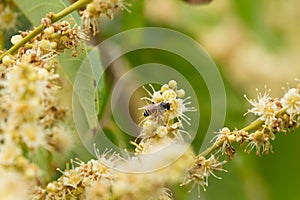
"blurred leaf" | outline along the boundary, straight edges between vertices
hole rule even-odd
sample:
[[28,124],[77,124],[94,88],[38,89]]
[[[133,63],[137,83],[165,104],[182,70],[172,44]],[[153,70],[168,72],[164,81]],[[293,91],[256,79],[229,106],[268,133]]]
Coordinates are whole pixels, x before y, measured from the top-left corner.
[[234,0],[234,4],[237,12],[240,16],[241,18],[248,26],[253,28],[257,26],[260,22],[260,20],[258,20],[260,15],[260,7],[262,2],[259,0],[244,0],[242,1],[238,0]]
[[[37,26],[42,23],[41,22],[42,17],[43,18],[50,12],[58,13],[59,12],[69,5],[69,2],[66,0],[53,0],[49,1],[41,0],[16,0],[14,1],[19,8],[25,16],[29,19],[33,26]],[[73,13],[71,14],[76,23],[80,24],[80,19],[78,13]],[[68,16],[64,17],[67,18]]]
[[102,76],[103,72],[103,68],[101,64],[100,54],[99,49],[95,48],[88,53],[87,51],[82,52],[79,56],[75,58],[70,55],[70,51],[60,55],[59,58],[61,64],[65,72],[73,84],[74,90],[80,104],[82,106],[90,128],[92,129],[97,127],[98,122],[97,117],[98,113],[102,111],[105,101],[102,100],[106,93],[106,88],[104,84],[104,79]]
[[78,71],[81,65],[81,64],[86,57],[87,56],[87,52],[85,51],[81,52],[80,54],[75,57],[72,56],[72,51],[68,50],[63,53],[59,54],[58,59],[59,62],[62,67],[68,78],[72,84],[73,85]]
[[266,4],[263,2],[259,0],[233,0],[235,8],[237,13],[247,26],[251,29],[255,31],[265,44],[268,47],[273,49],[282,44],[282,39],[283,39],[281,34],[273,30],[263,21],[264,15],[264,11],[263,9]]
[[131,12],[123,12],[122,15],[122,26],[123,30],[126,30],[134,28],[143,27],[145,26],[146,22],[145,16],[144,13],[144,0],[140,0],[134,2],[130,8],[129,6],[129,8]]

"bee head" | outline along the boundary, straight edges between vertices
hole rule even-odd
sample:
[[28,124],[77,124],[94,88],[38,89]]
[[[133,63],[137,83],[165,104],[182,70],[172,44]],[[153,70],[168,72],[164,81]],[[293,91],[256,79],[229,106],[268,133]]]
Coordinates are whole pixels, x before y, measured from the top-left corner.
[[167,103],[163,102],[159,105],[161,105],[161,107],[167,110],[170,110],[170,103]]

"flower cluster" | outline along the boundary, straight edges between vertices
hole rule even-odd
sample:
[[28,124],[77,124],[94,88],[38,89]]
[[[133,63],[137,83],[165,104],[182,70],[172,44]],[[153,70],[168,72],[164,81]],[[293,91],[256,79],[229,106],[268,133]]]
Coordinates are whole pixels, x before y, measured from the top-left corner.
[[[20,48],[16,54],[4,56],[0,65],[0,71],[1,75],[0,82],[0,114],[1,118],[0,129],[0,168],[10,169],[10,173],[20,173],[33,181],[41,177],[42,174],[39,167],[32,161],[37,152],[43,149],[50,153],[56,152],[61,153],[66,152],[72,145],[71,129],[69,121],[69,113],[57,100],[57,96],[60,88],[59,75],[57,72],[57,65],[56,56],[66,49],[71,49],[75,57],[77,54],[77,48],[80,44],[80,39],[82,39],[82,34],[80,30],[65,20],[56,24],[47,23],[43,31]],[[32,32],[27,31],[12,37],[11,42],[16,45]]]
[[[194,108],[187,107],[185,101],[177,96],[184,97],[184,92],[182,89],[178,90],[175,81],[170,81],[168,85],[162,86],[160,92],[153,91],[151,100],[158,105],[162,102],[172,104],[169,109],[157,110],[151,110],[150,114],[145,119],[143,123],[149,121],[158,125],[157,129],[151,134],[149,138],[141,140],[140,144],[136,144],[138,148],[143,148],[139,153],[126,159],[120,157],[116,154],[109,156],[109,152],[100,155],[99,151],[95,150],[98,160],[91,160],[86,163],[79,161],[71,161],[73,167],[62,172],[63,175],[56,181],[50,182],[45,189],[40,187],[36,188],[33,199],[67,199],[71,198],[80,199],[111,199],[130,200],[151,199],[172,200],[173,198],[171,191],[165,187],[179,182],[182,178],[187,170],[188,166],[192,165],[194,154],[191,148],[188,148],[187,144],[182,143],[183,141],[178,142],[174,133],[179,134],[178,130],[167,127],[182,121],[182,114],[186,111],[194,110]],[[168,132],[163,136],[157,133],[162,130],[163,126]],[[73,164],[78,165],[75,168]],[[172,176],[167,175],[172,173]],[[145,144],[148,146],[141,146]]]
[[201,185],[205,192],[206,189],[204,188],[208,186],[208,179],[210,175],[214,176],[215,178],[222,179],[214,174],[217,171],[223,171],[227,172],[221,167],[227,162],[225,161],[220,162],[216,159],[214,155],[212,155],[207,159],[203,156],[197,156],[193,164],[188,170],[186,175],[181,185],[186,185],[193,181],[194,181],[192,187],[190,191],[193,189],[196,184],[197,184],[199,197],[200,199],[200,187]]
[[214,145],[221,145],[220,150],[221,148],[222,153],[227,155],[231,159],[233,158],[235,151],[234,147],[231,144],[235,142],[239,144],[248,143],[246,150],[249,154],[253,149],[256,149],[256,154],[261,156],[261,153],[266,154],[272,152],[272,148],[271,141],[275,139],[275,134],[279,132],[293,132],[295,128],[299,127],[300,101],[300,92],[299,85],[295,88],[291,88],[286,92],[282,98],[272,98],[268,93],[260,94],[259,92],[257,100],[250,100],[246,98],[253,107],[249,109],[247,113],[252,113],[259,116],[257,120],[248,126],[240,130],[231,131],[227,128],[223,128],[216,137]]
[[[221,179],[214,173],[224,171],[223,166],[227,161],[234,158],[236,152],[234,144],[246,145],[245,151],[249,153],[255,149],[257,155],[267,154],[273,150],[271,142],[279,132],[289,133],[300,126],[300,84],[295,88],[289,88],[281,98],[271,98],[269,90],[258,94],[256,99],[249,99],[245,97],[252,106],[246,114],[252,113],[257,116],[256,120],[244,128],[231,130],[226,127],[222,128],[214,138],[212,146],[203,152],[196,156],[186,140],[189,133],[184,129],[184,125],[191,125],[192,120],[185,114],[190,111],[196,111],[195,107],[190,107],[190,97],[185,97],[185,91],[178,88],[176,81],[172,80],[161,86],[157,92],[151,84],[151,92],[145,88],[149,96],[141,98],[147,101],[147,105],[141,108],[144,113],[144,118],[140,124],[141,128],[140,134],[132,144],[136,146],[134,154],[126,159],[111,151],[106,151],[102,154],[95,148],[96,158],[85,162],[78,159],[71,160],[71,169],[68,164],[65,170],[57,170],[63,174],[58,179],[46,184],[43,175],[48,172],[42,170],[43,165],[47,165],[50,174],[54,164],[52,158],[55,152],[62,153],[69,149],[72,143],[68,119],[70,112],[58,102],[57,98],[60,88],[60,77],[57,71],[58,64],[56,57],[67,49],[72,51],[72,56],[76,57],[80,52],[82,39],[88,39],[81,29],[71,21],[61,21],[57,23],[53,23],[81,6],[87,4],[86,8],[80,12],[86,34],[91,30],[94,35],[99,31],[99,22],[102,16],[107,16],[111,20],[119,10],[127,10],[130,5],[123,0],[91,0],[79,2],[76,6],[71,6],[58,14],[50,13],[41,20],[41,25],[33,31],[20,32],[11,38],[12,48],[4,53],[0,51],[0,167],[0,193],[1,199],[30,199],[40,200],[45,199],[104,199],[135,200],[146,199],[173,200],[173,194],[166,186],[178,183],[184,177],[181,186],[193,183],[192,188],[197,185],[199,191],[201,187],[205,190],[208,185],[208,181],[211,176]],[[14,11],[13,1],[8,0],[0,2],[0,31],[14,30],[17,25],[18,13]],[[45,160],[37,161],[41,157]],[[40,162],[47,162],[39,166]]]
[[[183,128],[183,122],[189,123],[190,118],[186,116],[185,112],[197,110],[193,107],[189,107],[190,102],[188,101],[189,97],[182,99],[185,95],[184,89],[178,89],[176,81],[172,80],[169,83],[161,86],[160,90],[156,91],[151,84],[152,93],[144,87],[150,97],[140,98],[150,103],[140,109],[144,111],[144,118],[141,123],[141,131],[136,142],[132,142],[136,147],[136,156],[132,157],[125,162],[118,166],[122,171],[135,172],[133,173],[118,173],[115,183],[113,185],[113,190],[118,199],[126,200],[133,199],[164,199],[168,200],[173,199],[170,191],[166,189],[166,185],[177,183],[181,180],[188,166],[192,164],[194,155],[193,151],[187,147],[186,142],[181,134],[189,134]],[[127,184],[129,179],[132,184]],[[169,177],[167,174],[173,174]]]
[[290,123],[297,118],[300,113],[300,91],[299,86],[296,88],[291,88],[286,92],[282,98],[273,98],[269,96],[269,93],[263,93],[265,94],[258,93],[257,100],[254,100],[246,98],[253,107],[249,109],[247,113],[252,113],[259,116],[259,119],[263,121],[266,128],[270,129],[279,128],[278,131],[282,131],[284,129],[283,124],[278,124],[278,122],[282,120],[283,114],[287,114],[289,118]]
[[[1,125],[3,144],[9,144],[11,140],[18,145],[25,146],[32,150],[42,147],[49,149],[60,150],[64,145],[57,144],[57,138],[64,139],[58,134],[68,134],[65,127],[61,125],[65,123],[66,117],[66,110],[58,105],[56,98],[59,89],[58,80],[59,76],[56,71],[56,67],[55,56],[60,52],[68,48],[76,52],[76,47],[79,46],[79,42],[80,36],[77,28],[72,28],[69,22],[63,21],[57,24],[49,25],[42,33],[31,40],[13,56],[11,55],[4,56],[1,66],[1,70],[2,78],[0,82],[1,86],[1,115],[6,123]],[[20,35],[12,36],[12,42],[17,43],[26,36],[29,32],[24,32]],[[55,144],[52,140],[56,140]]]
[[[286,92],[282,98],[273,98],[269,96],[269,91],[264,93],[265,94],[258,93],[256,100],[246,98],[249,103],[253,106],[247,113],[252,113],[259,117],[249,125],[239,130],[237,129],[232,131],[226,127],[222,128],[213,139],[213,145],[209,148],[197,156],[192,165],[187,172],[182,184],[185,185],[193,181],[193,186],[198,183],[198,191],[201,185],[204,189],[208,184],[208,179],[210,175],[220,178],[214,175],[214,171],[226,171],[222,169],[222,165],[225,164],[227,159],[232,160],[236,152],[234,145],[235,143],[240,145],[247,144],[245,151],[249,153],[255,148],[256,155],[267,154],[272,151],[271,141],[275,139],[275,135],[280,132],[293,132],[295,128],[298,128],[300,123],[300,84],[295,88],[291,88]],[[226,158],[222,161],[219,161],[223,155]],[[206,158],[209,154],[210,158]]]
[[229,160],[233,159],[234,154],[235,156],[236,151],[234,147],[233,148],[232,143],[236,140],[235,135],[231,133],[229,129],[226,127],[222,129],[217,136],[214,137],[212,141],[215,140],[215,144],[220,142],[221,148],[219,149],[221,152],[223,156],[224,154],[228,156]]
[[125,10],[129,11],[127,7],[131,5],[127,3],[122,0],[94,0],[86,6],[86,9],[80,12],[83,23],[82,23],[87,33],[92,29],[93,35],[96,35],[99,31],[99,22],[100,18],[105,14],[108,18],[113,19],[115,13],[116,13],[121,10]]
[[[162,161],[169,159],[174,159],[174,152],[183,147],[178,145],[172,146],[169,151],[160,153],[160,157],[152,157],[152,159],[146,156],[139,156],[126,159],[122,158],[117,154],[106,151],[101,155],[99,150],[95,150],[97,155],[97,160],[92,159],[86,163],[79,160],[71,160],[72,168],[62,171],[62,176],[55,181],[49,183],[44,189],[37,186],[31,198],[36,200],[47,199],[52,200],[57,199],[86,199],[93,200],[100,199],[107,200],[111,199],[130,200],[150,199],[169,200],[173,199],[171,191],[164,186],[179,182],[186,170],[187,166],[191,165],[193,160],[193,152],[189,149],[177,160],[171,165],[151,172],[143,173],[137,173],[145,171],[149,166],[154,168]],[[172,173],[172,176],[167,175]]]
[[78,160],[78,161],[71,160],[72,169],[66,169],[65,171],[61,171],[63,175],[56,181],[50,182],[46,187],[46,189],[42,189],[41,187],[36,188],[32,197],[32,199],[44,199],[48,200],[63,199],[72,199],[76,197],[76,199],[109,199],[111,187],[114,179],[115,173],[114,168],[116,163],[121,158],[116,154],[110,155],[110,150],[100,155],[99,150],[95,150],[97,155],[97,160],[92,159],[86,163],[82,161]]
[[183,123],[190,125],[190,118],[184,113],[191,111],[196,111],[195,107],[188,107],[192,103],[188,101],[190,97],[183,99],[185,95],[185,90],[177,88],[177,82],[172,79],[169,83],[162,86],[159,91],[155,91],[155,90],[151,84],[152,93],[145,88],[150,97],[146,97],[140,98],[149,102],[149,104],[141,108],[144,112],[145,117],[141,124],[142,128],[140,136],[138,137],[141,141],[136,149],[137,152],[148,152],[153,151],[148,148],[155,146],[155,144],[159,144],[160,147],[164,145],[161,143],[167,144],[175,139],[178,141],[184,142],[183,135],[190,135],[184,129]]
[[117,168],[121,170],[116,174],[116,178],[112,187],[113,195],[113,199],[128,200],[153,199],[172,200],[172,193],[166,186],[177,184],[182,178],[188,166],[192,164],[194,153],[190,148],[182,154],[179,158],[177,158],[179,150],[185,148],[185,146],[179,144],[175,145],[170,145],[168,149],[161,150],[159,153],[147,153],[134,156],[117,165]]

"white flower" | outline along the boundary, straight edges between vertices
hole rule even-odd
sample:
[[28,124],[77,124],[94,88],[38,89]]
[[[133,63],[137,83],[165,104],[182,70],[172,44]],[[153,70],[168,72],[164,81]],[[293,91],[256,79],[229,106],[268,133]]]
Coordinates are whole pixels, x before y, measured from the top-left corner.
[[15,164],[16,159],[17,157],[22,155],[22,151],[21,150],[11,139],[7,138],[6,137],[5,143],[1,145],[0,152],[0,164],[3,165],[11,165]]
[[46,143],[45,136],[45,132],[43,128],[34,123],[24,123],[19,127],[20,134],[25,144],[30,148],[36,149],[45,145]]
[[300,95],[296,89],[294,88],[292,88],[288,90],[288,91],[281,100],[281,102],[284,108],[287,108],[287,113],[292,116],[300,113]]
[[276,99],[271,98],[269,95],[270,94],[266,92],[263,94],[258,92],[257,99],[248,99],[245,94],[245,96],[246,100],[253,106],[251,109],[250,108],[246,114],[251,113],[252,113],[261,117],[258,118],[264,121],[266,125],[271,125],[276,119],[276,115],[278,111],[279,111],[281,107],[278,106],[278,100]]
[[16,44],[20,42],[23,38],[21,35],[14,35],[13,37],[12,35],[11,42],[12,44]]

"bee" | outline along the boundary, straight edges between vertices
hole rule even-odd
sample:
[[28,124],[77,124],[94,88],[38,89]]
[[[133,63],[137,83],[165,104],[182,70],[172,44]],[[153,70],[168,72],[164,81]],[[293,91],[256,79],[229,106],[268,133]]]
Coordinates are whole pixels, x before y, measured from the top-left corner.
[[159,114],[162,114],[164,111],[169,110],[170,110],[170,103],[162,102],[161,103],[155,104],[153,103],[148,105],[144,107],[145,110],[143,114],[145,118],[146,117],[149,116],[153,114],[156,116]]

